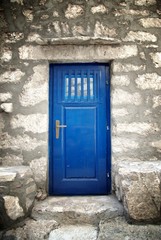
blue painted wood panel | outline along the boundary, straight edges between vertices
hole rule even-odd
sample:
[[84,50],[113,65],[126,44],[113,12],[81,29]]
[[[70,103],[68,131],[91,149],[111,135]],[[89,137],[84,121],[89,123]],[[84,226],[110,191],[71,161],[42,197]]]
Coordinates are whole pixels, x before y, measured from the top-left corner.
[[[110,85],[106,85],[106,81],[109,80],[109,66],[102,64],[50,64],[50,106],[49,151],[50,156],[49,171],[50,175],[49,182],[49,190],[50,194],[61,195],[72,195],[95,194],[104,194],[109,193],[111,189],[110,172],[111,167],[110,158],[110,130],[106,127],[110,128],[110,93],[109,89]],[[60,120],[60,128],[56,128],[56,121]],[[59,129],[59,138],[56,133]]]

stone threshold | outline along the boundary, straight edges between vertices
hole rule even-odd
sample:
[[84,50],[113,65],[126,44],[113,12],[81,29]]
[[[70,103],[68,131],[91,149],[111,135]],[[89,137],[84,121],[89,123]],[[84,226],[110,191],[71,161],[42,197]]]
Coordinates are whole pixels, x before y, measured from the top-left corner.
[[105,220],[114,218],[119,216],[123,216],[123,208],[122,204],[118,202],[118,201],[114,195],[108,195],[106,196],[79,196],[57,197],[48,197],[42,201],[36,202],[32,211],[31,217],[36,220],[43,219],[50,220],[54,219],[60,224],[85,224],[98,225],[101,220]]

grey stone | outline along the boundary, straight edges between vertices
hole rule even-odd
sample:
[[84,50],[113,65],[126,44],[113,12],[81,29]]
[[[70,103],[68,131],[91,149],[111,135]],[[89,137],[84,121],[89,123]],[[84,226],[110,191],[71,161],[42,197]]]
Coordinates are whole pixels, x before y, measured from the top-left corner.
[[153,61],[154,65],[156,68],[160,68],[161,66],[161,52],[156,52],[158,53],[151,53],[150,55]]
[[6,39],[5,40],[6,43],[16,43],[18,41],[22,40],[24,37],[24,33],[17,32],[13,32],[11,33],[7,33],[5,36]]
[[3,49],[2,53],[1,54],[1,61],[4,62],[9,62],[12,58],[12,51],[9,49]]
[[5,126],[5,124],[2,113],[0,113],[0,134],[2,132]]
[[43,188],[46,184],[47,178],[47,158],[43,157],[41,158],[32,160],[30,164],[30,167],[33,172],[33,174],[35,181],[36,182],[38,186],[42,187],[43,185]]
[[54,218],[58,223],[63,224],[78,224],[76,223],[83,224],[97,224],[101,219],[114,218],[123,214],[123,209],[121,204],[117,200],[114,196],[111,195],[107,196],[87,196],[83,197],[79,196],[75,197],[49,197],[41,202],[37,202],[34,207],[32,213],[32,217],[35,219],[44,219],[51,220]]
[[153,108],[155,108],[159,106],[161,106],[161,95],[159,95],[154,97],[153,98]]
[[76,18],[79,16],[81,16],[84,12],[83,6],[77,5],[75,5],[69,4],[66,11],[65,12],[65,17],[69,19]]
[[27,239],[30,240],[41,240],[48,239],[48,236],[51,231],[57,228],[58,228],[58,223],[54,220],[42,220],[36,221],[32,220],[28,220],[27,222],[26,220],[25,226],[23,230],[25,233],[26,231]]
[[118,75],[113,75],[111,78],[111,85],[114,86],[128,86],[130,83],[130,78],[126,75],[122,75],[116,76]]
[[47,140],[37,140],[36,138],[32,138],[30,137],[26,134],[14,136],[14,137],[5,132],[0,136],[1,141],[0,148],[1,149],[5,149],[9,148],[15,150],[23,150],[30,151],[34,149],[39,146],[46,145],[47,147]]
[[149,89],[160,90],[161,88],[161,76],[156,73],[145,73],[147,74],[139,75],[138,74],[138,79],[137,77],[135,81],[136,83],[138,88],[145,90],[145,89]]
[[122,132],[133,133],[140,134],[146,136],[151,133],[155,133],[155,132],[159,131],[159,129],[156,123],[139,122],[134,122],[130,123],[118,123],[117,126],[116,132],[118,133]]
[[147,162],[149,161],[141,162],[135,162],[129,163],[131,162],[124,161],[124,162],[117,164],[113,166],[114,178],[115,188],[116,194],[119,199],[123,201],[124,208],[128,217],[133,220],[138,221],[150,221],[159,220],[161,216],[160,211],[161,203],[160,199],[161,191],[160,186],[160,182],[161,164],[158,162]]
[[115,10],[114,14],[115,14],[116,17],[121,16],[128,16],[126,15],[135,16],[148,16],[149,15],[149,11],[147,10],[142,10],[144,11],[139,10],[129,9],[122,9],[120,10]]
[[32,106],[42,101],[47,100],[48,92],[48,69],[47,65],[38,65],[34,67],[34,74],[29,78],[27,83],[23,87],[21,95],[19,96],[20,104],[25,107],[30,106]]
[[136,42],[134,41],[147,42],[155,42],[157,41],[157,37],[153,34],[146,32],[141,31],[133,32],[135,31],[130,31],[127,35],[123,40],[125,41],[129,41]]
[[108,9],[102,4],[95,6],[91,8],[91,11],[94,15],[96,13],[100,13],[105,14],[103,13],[108,13]]
[[11,172],[6,168],[0,168],[0,182],[9,182],[14,181],[14,180],[16,177],[16,173],[11,171]]
[[24,128],[25,132],[32,131],[30,132],[37,133],[42,133],[47,132],[48,125],[48,121],[47,116],[46,114],[41,114],[37,113],[35,114],[25,115],[19,114],[14,117],[12,117],[11,122],[11,126],[13,129],[21,127]]
[[15,220],[20,217],[24,216],[23,208],[21,207],[19,203],[19,199],[18,197],[8,196],[4,196],[3,199],[4,197],[4,202],[7,213],[8,216],[13,220]]
[[116,35],[116,30],[114,28],[110,28],[102,24],[101,22],[97,21],[95,25],[94,34],[94,36],[103,36],[112,37],[116,37],[117,33]]
[[[37,190],[33,175],[29,167],[23,166],[16,166],[12,167],[1,167],[0,170],[0,181],[3,185],[5,187],[1,188],[1,195],[0,202],[5,203],[0,205],[0,212],[3,213],[1,221],[3,228],[11,226],[14,223],[23,219],[30,214],[31,209],[32,209],[36,194],[36,190]],[[7,189],[5,186],[8,186]],[[9,218],[9,220],[6,219]]]
[[117,89],[117,87],[112,93],[112,105],[118,105],[129,104],[136,105],[136,106],[141,104],[142,100],[142,98],[140,94],[136,92],[137,93],[130,93],[121,89]]
[[19,166],[23,165],[23,156],[20,154],[16,155],[12,154],[6,154],[6,156],[2,157],[0,157],[0,161],[2,162],[2,166]]
[[33,15],[33,11],[28,9],[29,10],[25,10],[24,9],[23,14],[26,18],[27,22],[32,22],[34,17]]
[[138,71],[142,70],[141,71],[145,70],[145,65],[138,65],[128,64],[124,64],[117,62],[114,61],[113,64],[113,72],[127,72],[134,71]]
[[87,225],[78,226],[76,225],[70,225],[68,226],[63,226],[60,228],[52,231],[49,236],[49,240],[72,240],[70,239],[75,240],[97,240],[97,228],[93,226]]
[[112,117],[117,118],[117,117],[121,117],[125,116],[129,114],[126,108],[116,108],[111,110]]
[[158,152],[161,152],[161,140],[157,141],[151,142],[151,146],[152,146],[157,149]]
[[138,225],[128,224],[125,220],[125,219],[120,217],[112,220],[108,220],[105,222],[101,222],[99,226],[100,232],[99,230],[98,240],[144,240],[158,240],[160,239],[161,231],[160,225],[149,225],[151,224],[143,225]]
[[[139,148],[139,145],[137,141],[131,140],[129,142],[129,138],[119,137],[113,137],[112,140],[112,149],[113,153],[118,153],[118,152],[122,153],[124,152],[131,151],[131,150]],[[113,131],[113,134],[115,134],[115,131]]]
[[3,74],[0,75],[0,82],[3,83],[16,83],[20,82],[21,78],[26,74],[19,69],[18,69],[14,71],[7,71]]
[[7,101],[11,99],[12,99],[12,94],[9,92],[5,92],[7,93],[0,93],[0,101],[3,102]]
[[140,6],[144,6],[155,5],[156,4],[156,0],[135,0],[135,5]]
[[161,19],[159,18],[142,18],[144,19],[140,19],[139,21],[141,25],[145,28],[161,28]]

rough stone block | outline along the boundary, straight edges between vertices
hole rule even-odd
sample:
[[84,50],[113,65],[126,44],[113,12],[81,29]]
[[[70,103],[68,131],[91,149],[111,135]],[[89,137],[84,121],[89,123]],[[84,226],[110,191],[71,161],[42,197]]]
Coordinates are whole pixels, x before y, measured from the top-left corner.
[[3,197],[4,201],[4,204],[7,214],[12,220],[16,220],[20,217],[23,217],[24,216],[24,212],[22,207],[21,207],[19,203],[19,199],[18,197],[10,196],[5,196]]
[[130,78],[126,75],[118,75],[120,76],[113,75],[111,78],[111,85],[114,86],[128,86],[130,83]]
[[149,11],[147,10],[142,10],[144,11],[139,10],[129,9],[123,9],[119,10],[115,10],[114,14],[116,15],[114,16],[126,16],[124,15],[128,16],[126,15],[137,16],[148,16],[149,15]]
[[123,40],[125,41],[129,41],[136,42],[134,41],[147,42],[155,42],[157,41],[157,37],[153,34],[146,32],[141,31],[133,32],[135,31],[130,31],[127,35]]
[[0,75],[0,83],[16,83],[20,82],[21,78],[26,74],[19,69],[18,69],[14,71],[6,71],[4,74]]
[[9,113],[13,112],[13,104],[11,103],[2,103],[0,106],[0,107],[4,112]]
[[135,5],[140,6],[146,6],[155,5],[156,4],[156,0],[135,0]]
[[108,9],[103,5],[102,4],[95,6],[91,8],[91,11],[94,15],[96,13],[100,13],[105,14],[103,13],[108,13]]
[[160,68],[161,66],[161,52],[156,52],[158,53],[150,53],[150,55],[153,61],[154,65],[156,68]]
[[0,149],[6,149],[8,148],[14,150],[18,150],[23,151],[21,150],[30,151],[34,149],[39,146],[46,145],[47,147],[47,140],[39,140],[35,138],[32,138],[26,134],[14,136],[9,135],[7,132],[5,132],[0,135]]
[[110,28],[102,24],[101,22],[97,21],[95,25],[94,34],[94,36],[103,36],[114,37],[118,34],[116,34],[116,29],[112,28]]
[[144,28],[161,28],[161,19],[159,18],[142,18],[144,19],[140,19],[139,22]]
[[25,115],[19,114],[13,117],[12,116],[11,122],[11,126],[13,129],[21,127],[25,129],[25,132],[30,132],[30,131],[34,133],[42,133],[47,132],[48,125],[48,121],[47,116],[46,114],[42,114],[36,113],[37,114],[33,114]]
[[[138,142],[134,141],[135,140],[130,140],[130,142],[128,138],[118,137],[113,137],[112,140],[112,149],[113,153],[121,153],[126,152],[137,149],[138,147],[139,149],[139,145]],[[114,132],[113,133],[114,135]]]
[[142,98],[140,94],[136,92],[137,93],[130,93],[121,89],[115,89],[112,93],[112,105],[121,105],[125,104],[140,105],[142,101]]
[[[29,167],[19,166],[20,167],[16,166],[17,167],[1,167],[0,170],[0,186],[3,185],[3,189],[1,191],[0,202],[2,202],[2,204],[0,204],[0,211],[2,218],[2,220],[0,216],[0,226],[3,228],[7,227],[11,225],[16,222],[21,220],[30,214],[35,199],[36,193],[36,185],[34,180],[33,175]],[[28,179],[32,179],[29,182]],[[30,204],[27,203],[29,202]]]
[[155,108],[159,106],[161,106],[161,95],[159,95],[154,97],[153,98],[153,108]]
[[30,164],[30,167],[33,173],[35,181],[38,187],[39,187],[44,189],[46,185],[47,179],[47,158],[43,157],[40,157],[42,158],[32,160]]
[[1,58],[0,58],[2,62],[9,62],[12,58],[12,51],[9,49],[3,49],[2,53],[1,54]]
[[7,101],[11,99],[12,99],[12,94],[9,92],[5,92],[7,93],[0,93],[0,101],[3,102]]
[[33,68],[34,72],[34,74],[30,77],[29,78],[27,83],[23,86],[21,95],[19,96],[20,104],[25,107],[30,106],[36,105],[36,104],[41,102],[42,101],[47,100],[48,96],[48,67],[45,65],[38,65]]
[[125,162],[115,164],[113,167],[115,190],[118,199],[122,201],[126,212],[127,218],[136,221],[149,221],[153,222],[161,219],[161,211],[160,213],[161,205],[161,190],[160,186],[161,182],[161,166],[160,162],[132,162],[132,163],[124,161]]
[[23,158],[22,154],[15,155],[13,154],[8,154],[10,153],[6,154],[4,157],[0,157],[0,161],[3,167],[4,166],[22,166],[23,164]]
[[156,123],[137,122],[134,122],[130,123],[118,123],[116,128],[116,132],[118,133],[122,132],[133,133],[144,135],[146,136],[151,133],[156,133],[154,132],[159,131],[159,129]]
[[138,75],[138,79],[137,77],[135,81],[136,83],[138,88],[145,90],[145,89],[149,89],[160,90],[161,88],[161,76],[156,73],[146,73],[148,74]]
[[145,65],[139,65],[127,64],[123,64],[119,62],[115,62],[115,60],[112,66],[113,66],[113,72],[126,72],[137,71],[141,71],[145,70]]
[[75,5],[69,4],[66,11],[65,12],[65,17],[69,19],[77,18],[77,17],[82,15],[84,12],[83,6],[77,5]]

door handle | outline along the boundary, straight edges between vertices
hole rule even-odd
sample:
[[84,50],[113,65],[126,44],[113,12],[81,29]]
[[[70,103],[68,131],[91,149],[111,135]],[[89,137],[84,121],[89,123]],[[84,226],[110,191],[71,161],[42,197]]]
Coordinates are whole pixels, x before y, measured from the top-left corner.
[[66,125],[60,125],[60,121],[58,120],[56,120],[56,139],[59,139],[60,132],[59,134],[60,128],[65,128],[68,126]]

